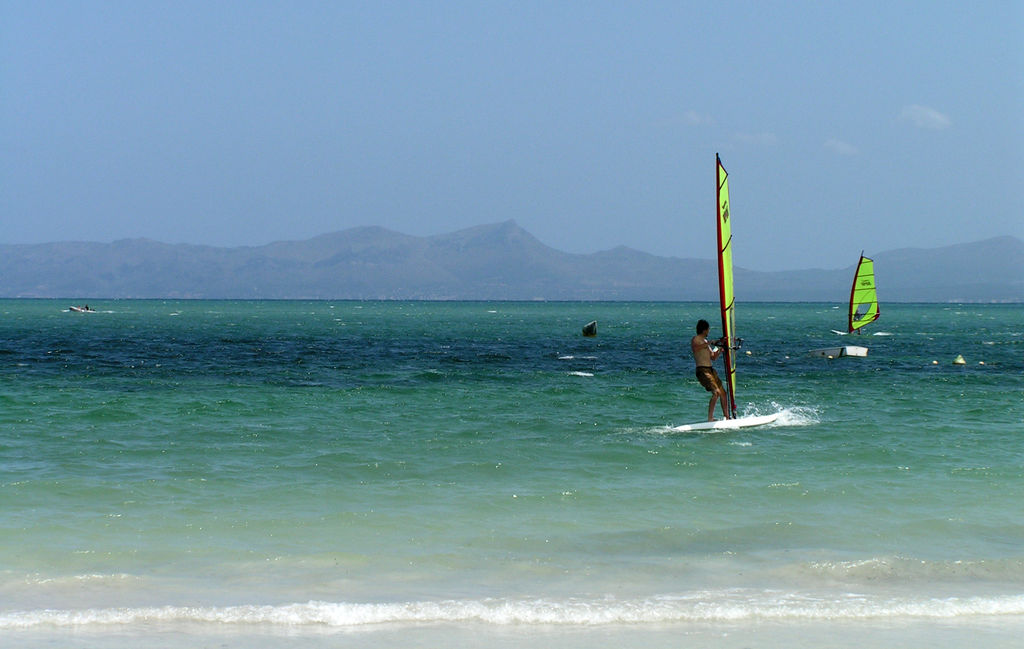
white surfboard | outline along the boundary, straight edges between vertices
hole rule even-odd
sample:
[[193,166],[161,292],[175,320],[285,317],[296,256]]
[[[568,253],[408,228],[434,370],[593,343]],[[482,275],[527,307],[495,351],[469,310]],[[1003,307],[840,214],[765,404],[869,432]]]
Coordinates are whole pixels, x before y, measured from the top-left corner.
[[774,413],[768,415],[743,417],[724,420],[708,421],[691,424],[682,425],[670,428],[674,432],[691,432],[711,430],[725,430],[759,426],[771,423],[777,420],[781,413]]

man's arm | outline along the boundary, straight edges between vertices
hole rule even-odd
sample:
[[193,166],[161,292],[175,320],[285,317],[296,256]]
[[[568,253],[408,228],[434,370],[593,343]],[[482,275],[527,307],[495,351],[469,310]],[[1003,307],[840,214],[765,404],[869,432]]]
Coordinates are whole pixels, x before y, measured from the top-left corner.
[[712,348],[709,342],[709,349],[711,352],[711,359],[712,361],[716,360],[721,354],[723,350],[723,347]]

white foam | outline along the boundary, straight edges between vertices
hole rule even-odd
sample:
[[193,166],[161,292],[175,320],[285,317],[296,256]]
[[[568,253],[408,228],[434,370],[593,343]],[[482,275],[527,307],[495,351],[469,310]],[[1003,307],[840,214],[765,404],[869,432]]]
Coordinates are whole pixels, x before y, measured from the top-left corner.
[[779,404],[773,402],[772,407],[774,411],[779,413],[779,418],[771,425],[778,427],[789,427],[814,425],[821,422],[818,410],[812,407],[802,406],[783,407]]
[[937,561],[897,556],[848,561],[827,561],[811,562],[806,567],[812,574],[845,580],[856,579],[878,583],[888,581],[906,584],[913,581],[926,582],[957,580],[1019,580],[1024,573],[1024,562],[1019,559],[969,560],[957,560]]
[[514,599],[450,600],[390,603],[339,603],[316,601],[275,606],[255,605],[216,607],[165,606],[161,607],[18,611],[0,614],[0,630],[20,630],[44,627],[68,627],[186,623],[190,624],[354,627],[390,624],[459,623],[481,623],[500,626],[522,624],[590,626],[594,625],[697,622],[853,620],[877,618],[916,618],[947,619],[980,616],[1024,615],[1024,595],[932,598],[878,598],[852,593],[829,596],[746,589],[727,590],[620,600],[611,597],[600,599]]
[[766,427],[783,427],[806,426],[821,423],[817,408],[802,406],[796,406],[786,407],[776,402],[771,402],[769,406],[763,407],[753,404],[748,404],[743,410],[740,416],[747,417],[778,413],[779,417]]
[[61,577],[46,577],[39,575],[30,575],[25,578],[25,583],[32,585],[60,585],[90,583],[91,584],[117,584],[139,579],[135,576],[123,573],[107,574],[100,574],[90,574],[72,575]]
[[567,373],[570,375],[585,377],[593,377],[594,375],[593,373],[580,371],[572,371]]

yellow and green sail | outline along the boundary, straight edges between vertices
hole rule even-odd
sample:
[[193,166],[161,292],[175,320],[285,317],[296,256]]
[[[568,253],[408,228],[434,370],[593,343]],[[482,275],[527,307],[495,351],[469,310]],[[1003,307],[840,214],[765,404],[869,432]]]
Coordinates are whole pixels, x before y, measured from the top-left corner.
[[717,183],[717,228],[720,301],[723,335],[726,341],[724,348],[726,384],[729,395],[730,412],[735,416],[736,411],[735,390],[735,360],[733,352],[736,346],[733,280],[732,240],[728,180],[728,175],[716,153]]
[[866,257],[862,254],[856,270],[851,292],[849,312],[849,332],[853,332],[878,319],[880,312],[878,304],[873,265],[873,260]]

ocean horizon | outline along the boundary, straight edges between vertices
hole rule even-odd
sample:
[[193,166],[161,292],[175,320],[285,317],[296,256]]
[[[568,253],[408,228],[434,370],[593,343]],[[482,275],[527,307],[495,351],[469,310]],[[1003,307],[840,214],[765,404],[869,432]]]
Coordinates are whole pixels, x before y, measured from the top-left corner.
[[[709,395],[695,381],[688,342],[700,317],[720,331],[717,304],[696,302],[641,302],[88,300],[93,313],[68,312],[69,300],[0,299],[0,637],[18,647],[345,647],[716,646],[1016,646],[1024,626],[1024,309],[1000,304],[883,304],[881,318],[863,335],[838,335],[846,320],[843,309],[827,303],[742,303],[737,306],[737,403],[741,414],[780,414],[771,425],[733,431],[680,435],[672,427],[705,419]],[[867,358],[820,358],[807,352],[846,343],[869,347]],[[599,334],[585,339],[580,328],[595,319]]]

